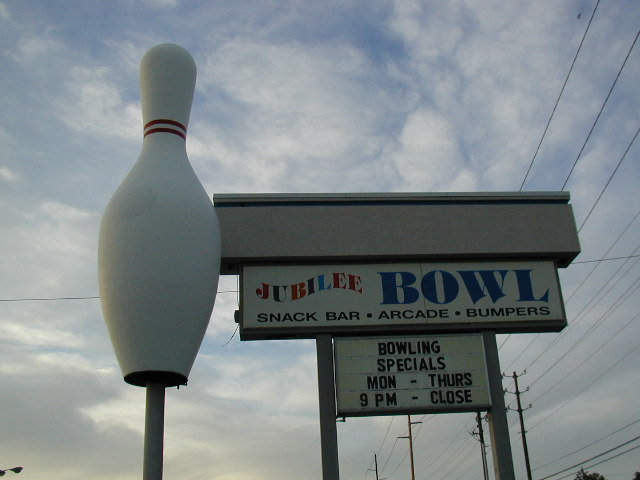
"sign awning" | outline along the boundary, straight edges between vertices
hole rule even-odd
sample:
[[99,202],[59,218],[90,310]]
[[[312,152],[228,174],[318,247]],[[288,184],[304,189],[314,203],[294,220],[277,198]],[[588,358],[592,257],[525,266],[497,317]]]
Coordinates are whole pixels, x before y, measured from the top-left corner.
[[213,198],[222,233],[221,274],[238,274],[243,264],[296,264],[365,262],[378,263],[385,262],[524,259],[531,260],[553,260],[560,267],[566,267],[581,252],[568,192],[554,192],[404,193],[283,194],[216,194]]

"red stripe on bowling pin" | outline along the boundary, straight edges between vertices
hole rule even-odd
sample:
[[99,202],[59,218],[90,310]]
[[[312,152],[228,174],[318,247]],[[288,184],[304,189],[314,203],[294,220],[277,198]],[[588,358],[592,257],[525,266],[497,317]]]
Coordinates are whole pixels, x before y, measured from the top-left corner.
[[[169,133],[177,135],[186,140],[186,127],[180,123],[169,119],[159,119],[148,122],[144,127],[144,131],[143,138],[150,134],[157,133]],[[155,128],[148,128],[155,125],[162,125]]]

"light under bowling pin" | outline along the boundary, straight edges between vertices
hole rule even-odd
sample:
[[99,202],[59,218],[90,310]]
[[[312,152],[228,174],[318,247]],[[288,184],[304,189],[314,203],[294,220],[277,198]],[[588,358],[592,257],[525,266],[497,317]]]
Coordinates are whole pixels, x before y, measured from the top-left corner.
[[190,165],[186,151],[186,135],[195,86],[196,68],[194,60],[186,50],[174,44],[161,44],[150,49],[141,60],[140,77],[144,131],[142,150],[137,161],[106,207],[100,229],[98,254],[100,292],[103,312],[116,356],[126,382],[140,386],[153,383],[171,386],[185,384],[204,336],[215,301],[220,267],[220,234],[218,220],[212,203]]

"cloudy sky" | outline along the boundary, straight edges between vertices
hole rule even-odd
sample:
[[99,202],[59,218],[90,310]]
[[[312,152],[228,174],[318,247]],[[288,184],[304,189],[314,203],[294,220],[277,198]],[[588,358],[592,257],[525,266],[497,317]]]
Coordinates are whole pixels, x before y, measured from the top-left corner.
[[[137,70],[143,53],[155,44],[174,41],[191,52],[199,68],[187,146],[191,161],[208,193],[317,192],[570,191],[583,253],[560,274],[570,325],[561,333],[499,335],[501,368],[509,375],[517,372],[525,406],[527,437],[534,477],[568,478],[581,464],[614,480],[632,479],[640,452],[639,351],[640,145],[633,142],[640,126],[640,52],[634,44],[640,25],[640,4],[634,0],[444,1],[428,0],[308,1],[94,0],[0,0],[0,469],[21,465],[23,480],[141,478],[144,390],[124,383],[111,348],[97,297],[97,233],[103,208],[139,154],[142,128]],[[235,480],[307,480],[321,478],[315,349],[313,341],[240,342],[232,316],[237,306],[237,277],[223,277],[212,319],[187,387],[166,391],[165,478]],[[479,443],[468,433],[474,429],[474,413],[415,416],[416,479],[483,479]],[[373,457],[376,452],[381,478],[409,479],[406,417],[369,417],[338,423],[341,479],[373,480]],[[526,478],[517,414],[508,413],[517,479]],[[515,396],[506,394],[506,402],[515,409]],[[504,388],[514,390],[512,379],[504,378]]]

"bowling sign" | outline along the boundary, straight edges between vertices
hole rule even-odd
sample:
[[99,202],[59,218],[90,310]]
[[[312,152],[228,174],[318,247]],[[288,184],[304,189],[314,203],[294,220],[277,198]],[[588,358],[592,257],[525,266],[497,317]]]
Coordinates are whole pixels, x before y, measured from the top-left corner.
[[425,413],[443,413],[457,411],[475,411],[490,407],[486,364],[482,334],[460,335],[377,337],[343,337],[335,339],[334,348],[337,412],[341,416],[379,415]]
[[407,333],[436,331],[440,332],[481,331],[491,330],[499,332],[559,331],[567,324],[555,264],[550,261],[510,261],[506,262],[467,262],[322,265],[304,266],[244,266],[241,277],[241,304],[239,317],[242,339],[287,338],[311,338],[320,332],[340,335],[399,332]]

